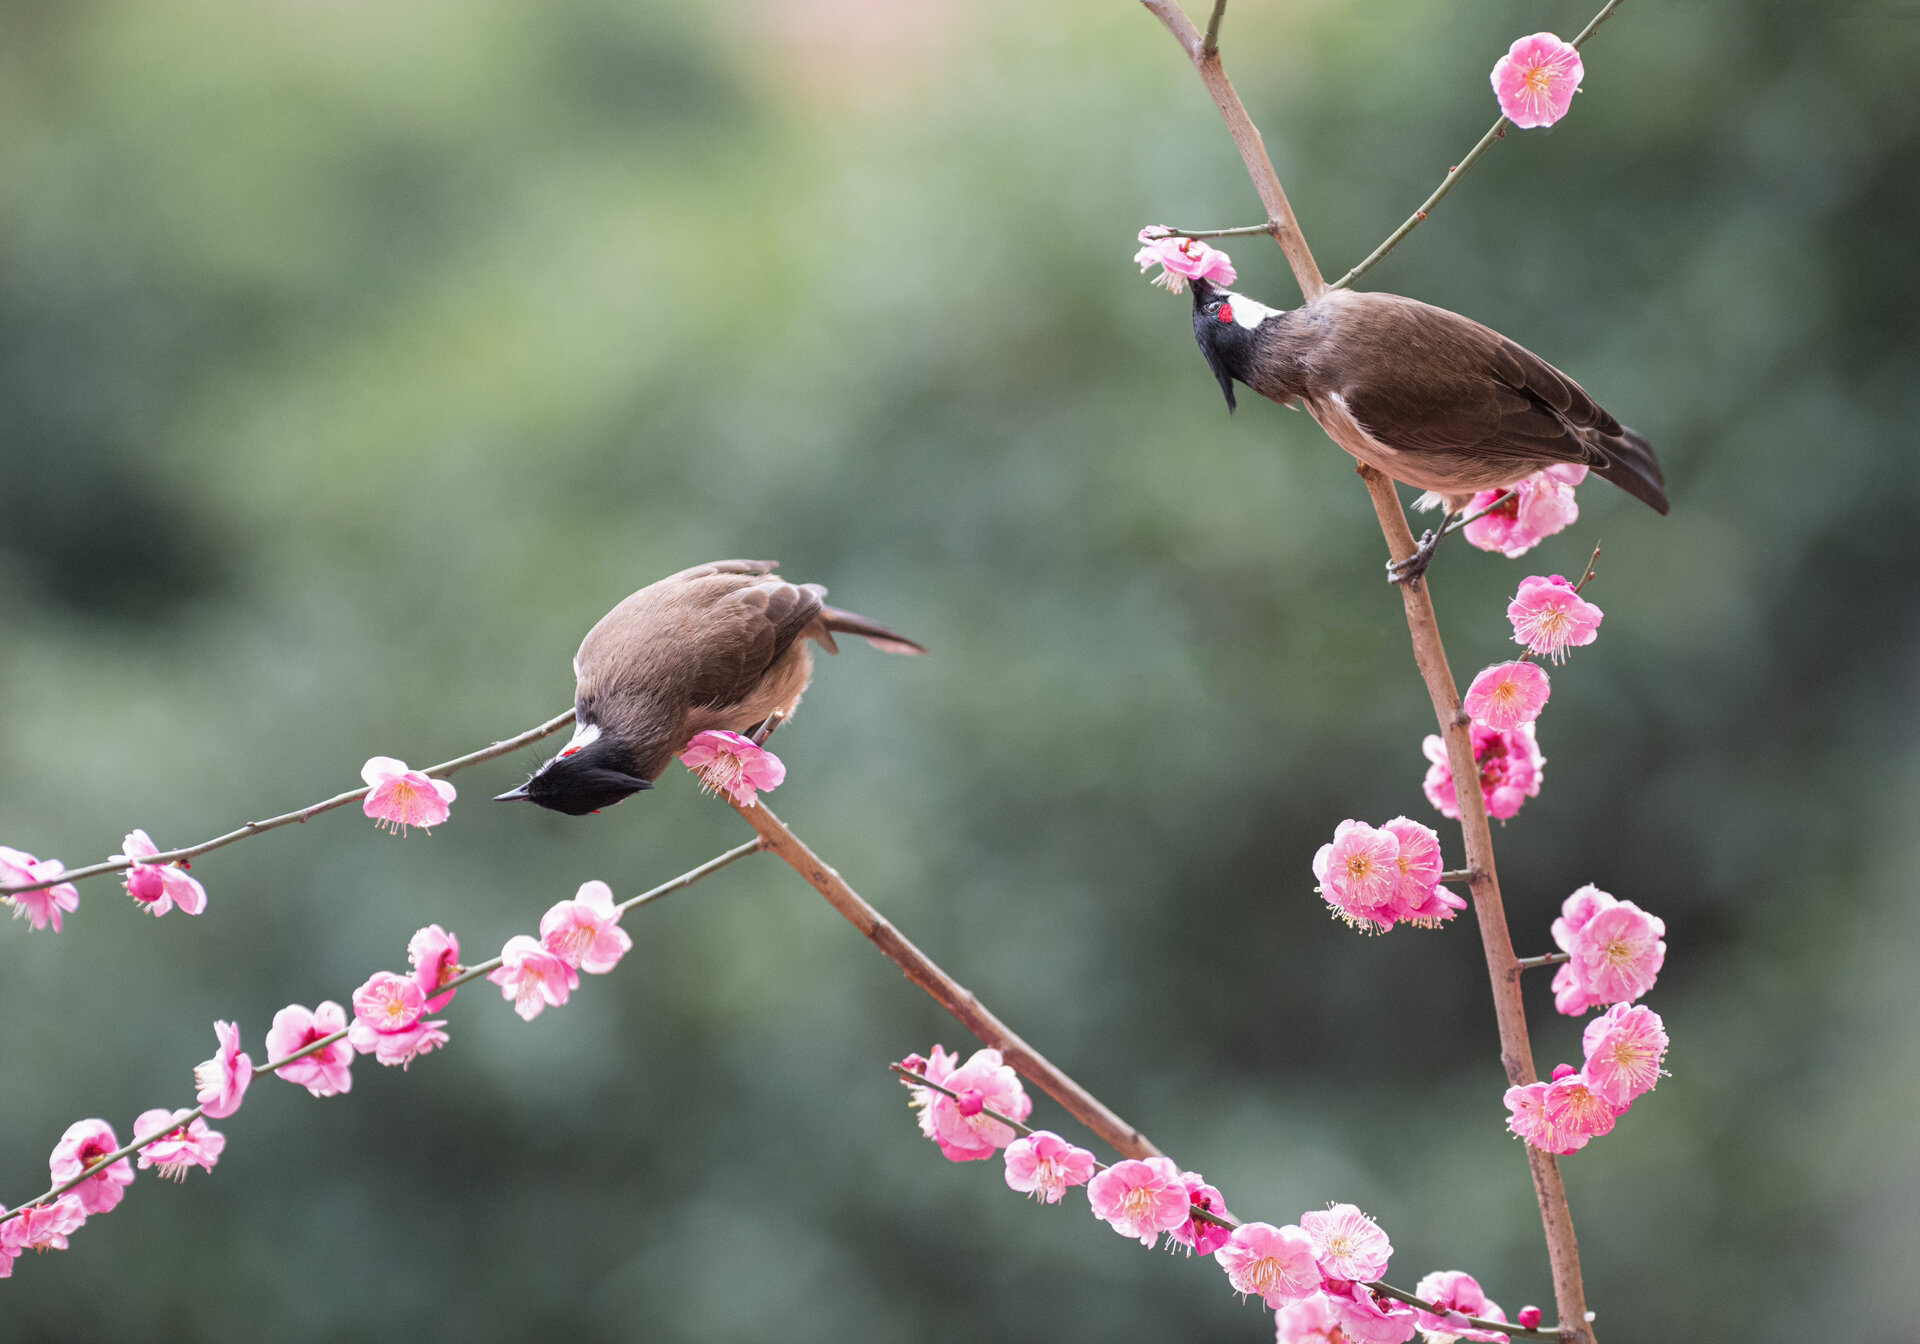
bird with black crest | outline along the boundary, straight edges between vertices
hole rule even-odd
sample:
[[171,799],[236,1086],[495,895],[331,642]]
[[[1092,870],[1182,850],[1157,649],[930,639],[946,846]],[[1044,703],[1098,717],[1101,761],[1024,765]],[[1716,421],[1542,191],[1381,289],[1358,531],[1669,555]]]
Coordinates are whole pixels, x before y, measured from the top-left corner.
[[613,608],[587,633],[574,660],[576,728],[572,740],[519,787],[497,796],[497,800],[524,800],[571,815],[590,814],[649,787],[696,734],[713,729],[762,739],[791,715],[812,676],[812,643],[837,653],[835,634],[858,635],[885,652],[918,655],[928,651],[917,643],[857,614],[825,604],[826,589],[817,584],[792,584],[775,573],[778,561],[728,560],[691,567],[642,588]]
[[1661,469],[1645,438],[1623,426],[1571,378],[1535,354],[1478,322],[1423,302],[1389,294],[1331,290],[1293,310],[1279,310],[1197,277],[1192,282],[1195,337],[1232,410],[1236,381],[1281,404],[1303,404],[1341,447],[1394,480],[1425,490],[1445,503],[1450,520],[1426,535],[1410,560],[1389,569],[1396,583],[1419,579],[1440,540],[1461,525],[1476,492],[1509,489],[1540,468],[1563,464],[1585,466],[1664,515],[1670,510]]

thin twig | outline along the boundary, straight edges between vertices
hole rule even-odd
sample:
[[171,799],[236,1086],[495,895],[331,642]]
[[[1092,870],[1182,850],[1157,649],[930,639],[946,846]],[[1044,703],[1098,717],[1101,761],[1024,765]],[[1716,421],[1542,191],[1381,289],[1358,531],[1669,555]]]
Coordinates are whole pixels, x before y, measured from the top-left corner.
[[1202,230],[1192,230],[1168,226],[1168,237],[1181,237],[1193,239],[1261,235],[1270,234],[1271,230],[1269,225],[1254,225],[1222,229]]
[[1266,230],[1278,242],[1306,300],[1311,301],[1326,291],[1327,285],[1309,249],[1259,133],[1227,77],[1217,49],[1210,49],[1177,0],[1141,0],[1142,5],[1167,27],[1194,65],[1222,115],[1269,217]]
[[[365,786],[288,813],[248,824],[236,830],[192,846],[162,852],[138,861],[143,865],[160,865],[204,854],[258,834],[296,823],[303,823],[313,817],[363,799],[370,790]],[[429,777],[445,777],[469,766],[501,757],[561,730],[574,719],[571,709],[537,727],[474,752],[422,770]],[[14,885],[0,885],[0,896],[7,896],[128,869],[134,865],[130,859],[107,860],[40,881]]]
[[1202,54],[1208,57],[1217,53],[1219,32],[1228,0],[1215,0],[1202,43]]
[[913,981],[985,1044],[1000,1050],[1006,1062],[1048,1094],[1117,1151],[1135,1159],[1161,1155],[1157,1147],[1038,1052],[988,1010],[978,999],[939,967],[858,894],[765,806],[764,800],[745,807],[723,794],[761,837],[767,848],[784,860]]
[[1516,959],[1515,968],[1521,970],[1539,968],[1570,960],[1570,954],[1563,952],[1552,952],[1533,957]]
[[[85,1181],[205,1114],[201,1105],[154,1133],[137,1138],[90,1164],[78,1174],[8,1212],[0,1212],[0,1225],[18,1216],[31,1207],[56,1198]],[[760,839],[737,846],[693,869],[615,906],[620,914],[687,887],[734,862],[766,847]],[[348,1030],[343,1030],[317,1040],[285,1056],[253,1067],[252,1076],[259,1079],[348,1037]],[[461,974],[436,987],[431,997],[451,992],[497,970],[504,962],[500,955],[473,966],[462,968]]]
[[[1428,217],[1430,213],[1494,142],[1504,138],[1509,121],[1503,114],[1459,163],[1451,168],[1442,183],[1403,224],[1362,261],[1329,287],[1335,289],[1346,288],[1380,261]],[[1576,49],[1584,44],[1612,14],[1623,0],[1609,1],[1571,42]]]

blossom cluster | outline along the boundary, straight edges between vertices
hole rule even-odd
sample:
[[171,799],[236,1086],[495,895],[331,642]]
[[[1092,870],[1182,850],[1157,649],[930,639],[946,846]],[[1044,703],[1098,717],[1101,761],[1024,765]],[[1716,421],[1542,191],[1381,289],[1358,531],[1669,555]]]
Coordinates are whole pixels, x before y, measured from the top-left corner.
[[1649,992],[1665,960],[1664,922],[1629,901],[1621,901],[1589,884],[1569,895],[1551,929],[1555,942],[1569,957],[1557,973],[1552,986],[1558,1011],[1576,1016],[1594,1007],[1631,1002]]
[[1512,1087],[1505,1095],[1510,1130],[1538,1149],[1563,1156],[1580,1150],[1593,1138],[1610,1133],[1619,1117],[1625,1115],[1636,1098],[1655,1087],[1669,1042],[1660,1017],[1646,1006],[1621,1004],[1589,1023],[1583,1035],[1584,1065],[1579,1069],[1564,1063],[1554,1069],[1551,1081]]
[[1467,512],[1481,514],[1463,529],[1467,541],[1478,548],[1515,559],[1575,522],[1580,515],[1574,489],[1583,482],[1589,469],[1581,465],[1557,464],[1534,471],[1513,486],[1477,492],[1467,506]]
[[1354,819],[1343,821],[1336,829],[1333,840],[1318,851],[1311,865],[1321,893],[1337,916],[1356,928],[1369,932],[1390,930],[1398,921],[1433,928],[1465,908],[1465,901],[1438,884],[1443,869],[1438,836],[1432,829],[1402,816],[1376,828]]
[[1197,1255],[1211,1255],[1241,1296],[1256,1295],[1275,1310],[1279,1344],[1397,1344],[1424,1330],[1430,1339],[1500,1340],[1503,1335],[1471,1327],[1466,1316],[1505,1322],[1506,1316],[1465,1272],[1446,1271],[1426,1276],[1415,1293],[1435,1310],[1417,1308],[1376,1291],[1372,1284],[1385,1273],[1393,1248],[1386,1233],[1355,1206],[1344,1203],[1305,1213],[1296,1224],[1236,1223],[1221,1194],[1197,1172],[1185,1171],[1165,1156],[1125,1160],[1108,1165],[1049,1130],[1023,1130],[1033,1107],[1016,1073],[992,1047],[978,1050],[964,1062],[936,1043],[929,1056],[910,1055],[895,1067],[916,1076],[905,1081],[923,1133],[952,1161],[980,1160],[1003,1150],[1004,1178],[1011,1189],[1057,1205],[1068,1189],[1085,1185],[1092,1213],[1118,1233],[1152,1247],[1163,1237]]

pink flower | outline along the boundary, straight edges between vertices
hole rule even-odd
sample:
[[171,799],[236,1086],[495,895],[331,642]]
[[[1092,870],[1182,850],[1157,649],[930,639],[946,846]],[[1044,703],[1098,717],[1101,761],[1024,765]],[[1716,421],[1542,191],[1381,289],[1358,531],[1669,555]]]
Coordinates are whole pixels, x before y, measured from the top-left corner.
[[426,997],[426,1012],[440,1012],[454,996],[456,989],[438,993],[448,982],[459,977],[465,971],[458,961],[460,952],[458,939],[437,924],[432,924],[417,931],[408,944],[409,959],[414,971],[414,979]]
[[1050,1204],[1059,1202],[1067,1188],[1085,1184],[1096,1171],[1096,1162],[1092,1152],[1072,1145],[1050,1131],[1038,1130],[1009,1144],[1005,1150],[1005,1179],[1010,1189],[1033,1195]]
[[1363,1283],[1356,1282],[1349,1285],[1345,1293],[1329,1293],[1347,1339],[1362,1344],[1399,1344],[1412,1339],[1418,1328],[1417,1317],[1413,1308],[1397,1300],[1380,1298]]
[[[54,1185],[63,1184],[119,1148],[120,1144],[111,1125],[100,1119],[87,1119],[70,1125],[53,1151],[50,1160],[50,1172]],[[134,1170],[123,1157],[106,1168],[86,1178],[71,1191],[88,1214],[103,1213],[115,1207],[124,1195],[124,1187],[134,1180]]]
[[1188,1221],[1190,1214],[1186,1184],[1177,1166],[1164,1156],[1119,1162],[1094,1176],[1088,1184],[1088,1197],[1096,1217],[1109,1223],[1119,1234],[1138,1238],[1143,1245],[1153,1246],[1160,1233],[1171,1230]]
[[778,758],[740,734],[722,730],[708,730],[695,735],[680,756],[683,764],[700,776],[704,791],[726,793],[742,807],[754,806],[758,791],[772,791],[782,783],[786,774],[784,765]]
[[1600,608],[1581,597],[1572,583],[1559,574],[1548,577],[1533,576],[1523,579],[1507,612],[1514,631],[1514,641],[1527,647],[1536,656],[1550,657],[1556,663],[1564,663],[1567,647],[1592,644],[1604,615]]
[[1400,845],[1397,861],[1400,879],[1394,907],[1400,919],[1424,927],[1436,927],[1465,907],[1467,903],[1437,883],[1443,867],[1439,837],[1433,829],[1403,816],[1389,821],[1381,829],[1393,835]]
[[487,979],[501,986],[504,998],[513,1002],[516,1013],[530,1022],[548,1006],[563,1006],[579,983],[578,974],[572,966],[546,950],[529,935],[517,935],[509,939],[502,952],[503,965],[489,974]]
[[[901,1067],[920,1075],[932,1082],[944,1085],[946,1079],[960,1063],[957,1053],[948,1053],[937,1043],[932,1049],[932,1059],[926,1059],[916,1054],[910,1055],[900,1062]],[[923,1085],[908,1083],[910,1106],[919,1112],[918,1123],[924,1137],[938,1141],[931,1111],[932,1102],[941,1094]]]
[[1582,1037],[1586,1060],[1583,1071],[1592,1090],[1610,1105],[1622,1110],[1656,1085],[1669,1041],[1661,1018],[1648,1007],[1620,1004],[1588,1024]]
[[425,994],[415,981],[391,972],[374,973],[352,996],[356,1026],[363,1025],[373,1032],[386,1033],[405,1031],[420,1019],[425,1010]]
[[1311,865],[1320,885],[1317,889],[1340,917],[1357,928],[1368,921],[1390,928],[1395,902],[1400,889],[1399,842],[1395,835],[1349,818],[1338,825],[1332,842],[1321,847]]
[[926,1109],[933,1137],[949,1161],[983,1160],[1015,1140],[1017,1132],[986,1114],[989,1110],[1021,1123],[1031,1114],[1032,1104],[1012,1067],[1005,1065],[999,1050],[984,1047],[939,1081],[958,1097],[934,1093]]
[[1414,1294],[1442,1309],[1443,1314],[1416,1309],[1417,1323],[1427,1337],[1427,1344],[1446,1344],[1455,1339],[1478,1341],[1484,1344],[1502,1344],[1508,1337],[1504,1333],[1470,1328],[1463,1318],[1469,1316],[1505,1322],[1504,1310],[1488,1298],[1473,1276],[1460,1271],[1438,1271],[1426,1275],[1416,1286]]
[[1182,1178],[1187,1190],[1189,1205],[1189,1215],[1186,1221],[1170,1231],[1171,1240],[1189,1248],[1191,1252],[1200,1255],[1213,1255],[1230,1240],[1233,1228],[1193,1216],[1195,1209],[1223,1217],[1228,1213],[1219,1189],[1210,1186],[1198,1172],[1183,1172]]
[[617,910],[608,884],[595,880],[580,885],[574,899],[557,903],[544,915],[539,928],[545,948],[575,968],[600,975],[612,970],[633,944],[629,935],[617,925],[622,913]]
[[1664,923],[1629,901],[1619,901],[1599,910],[1572,935],[1569,962],[1589,997],[1595,1003],[1630,1002],[1650,991],[1665,960]]
[[215,1056],[195,1067],[196,1098],[207,1116],[218,1119],[230,1116],[238,1110],[253,1076],[252,1060],[240,1049],[240,1031],[236,1024],[216,1020],[215,1027],[219,1048]]
[[377,1062],[385,1066],[407,1067],[417,1056],[432,1052],[448,1043],[449,1038],[444,1029],[446,1020],[418,1020],[408,1027],[392,1032],[375,1032],[357,1018],[349,1029],[348,1041],[362,1054],[373,1054]]
[[1383,1230],[1352,1204],[1335,1204],[1323,1211],[1311,1211],[1302,1216],[1300,1226],[1311,1240],[1321,1271],[1329,1280],[1346,1281],[1374,1280],[1384,1274],[1392,1251],[1391,1243]]
[[[61,931],[62,913],[76,910],[79,900],[77,888],[71,883],[60,883],[55,885],[0,898],[13,906],[15,918],[25,917],[34,931],[43,930],[50,922],[56,934]],[[31,854],[0,845],[0,886],[46,881],[64,873],[64,865],[57,859],[38,860]]]
[[88,1214],[80,1199],[70,1193],[48,1204],[37,1204],[24,1208],[16,1218],[0,1226],[0,1247],[10,1248],[14,1256],[26,1250],[68,1249],[68,1237],[86,1222]]
[[[324,1001],[313,1011],[295,1003],[277,1011],[266,1037],[265,1048],[269,1061],[284,1058],[327,1038],[343,1034],[348,1026],[346,1010],[336,1002]],[[305,1086],[317,1098],[345,1093],[352,1087],[350,1068],[355,1052],[344,1036],[309,1055],[279,1067],[275,1072],[286,1081]]]
[[366,762],[361,773],[369,791],[363,803],[363,812],[390,831],[402,833],[413,825],[427,830],[446,821],[457,792],[453,784],[410,769],[404,762],[394,758],[375,756]]
[[[1469,726],[1476,762],[1480,768],[1482,793],[1490,816],[1503,820],[1514,816],[1526,799],[1539,793],[1545,759],[1539,751],[1533,723],[1523,723],[1513,730],[1499,731],[1476,724]],[[1423,787],[1429,801],[1447,817],[1459,818],[1457,795],[1443,740],[1437,735],[1428,735],[1423,742],[1423,752],[1431,763]]]
[[1491,82],[1502,113],[1520,129],[1551,126],[1566,114],[1585,72],[1578,50],[1551,33],[1543,32],[1516,40],[1491,71]]
[[1545,1107],[1549,1084],[1536,1082],[1531,1084],[1511,1086],[1504,1095],[1503,1100],[1510,1112],[1507,1124],[1510,1131],[1532,1145],[1545,1151],[1557,1151],[1557,1138],[1549,1132]]
[[210,1129],[204,1119],[196,1116],[189,1121],[192,1112],[185,1108],[175,1111],[157,1108],[142,1113],[133,1124],[136,1139],[166,1129],[164,1135],[143,1148],[138,1162],[139,1168],[157,1167],[162,1178],[184,1181],[188,1168],[196,1166],[210,1171],[219,1159],[226,1141],[224,1135]]
[[1550,695],[1549,679],[1545,671],[1533,663],[1516,661],[1493,665],[1481,671],[1472,682],[1463,700],[1463,707],[1475,723],[1499,731],[1508,731],[1536,720]]
[[1323,1291],[1280,1307],[1276,1314],[1276,1344],[1347,1344],[1348,1338],[1341,1328],[1341,1318],[1332,1301]]
[[1233,285],[1237,277],[1228,255],[1203,241],[1168,235],[1163,226],[1151,226],[1141,231],[1138,237],[1143,246],[1133,259],[1143,272],[1157,264],[1163,269],[1152,283],[1165,286],[1172,294],[1183,293],[1188,280],[1199,278],[1223,286]]
[[1611,1131],[1618,1116],[1624,1113],[1626,1107],[1615,1107],[1596,1092],[1585,1075],[1563,1064],[1555,1070],[1554,1080],[1549,1084],[1544,1103],[1547,1134],[1559,1141],[1561,1147],[1547,1150],[1565,1154],[1578,1151],[1593,1137],[1603,1136]]
[[1233,1288],[1242,1295],[1259,1294],[1268,1307],[1277,1308],[1317,1293],[1321,1285],[1321,1274],[1315,1260],[1314,1246],[1308,1235],[1298,1226],[1277,1227],[1263,1222],[1252,1222],[1233,1229],[1225,1245],[1215,1252],[1215,1258],[1225,1271]]
[[[1553,467],[1537,471],[1512,487],[1514,496],[1466,526],[1463,534],[1470,543],[1483,550],[1497,551],[1513,559],[1575,522],[1579,512],[1573,489],[1584,476],[1586,468]],[[1483,491],[1475,495],[1468,508],[1476,511],[1494,504],[1507,490]]]
[[1517,1314],[1516,1321],[1522,1328],[1533,1329],[1540,1325],[1542,1318],[1541,1310],[1537,1306],[1529,1305],[1521,1308]]
[[113,856],[116,861],[128,861],[135,865],[124,873],[123,884],[130,895],[156,917],[164,915],[176,905],[186,914],[196,916],[205,910],[207,897],[202,885],[184,871],[185,860],[159,865],[143,862],[161,852],[144,830],[136,829],[124,837],[124,853]]

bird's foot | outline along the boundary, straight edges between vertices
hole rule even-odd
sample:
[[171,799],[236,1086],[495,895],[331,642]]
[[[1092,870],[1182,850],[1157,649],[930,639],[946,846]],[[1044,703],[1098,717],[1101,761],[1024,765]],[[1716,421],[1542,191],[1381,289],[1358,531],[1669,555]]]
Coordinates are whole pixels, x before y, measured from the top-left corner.
[[1440,542],[1453,529],[1444,525],[1438,529],[1431,529],[1424,532],[1413,553],[1404,560],[1388,562],[1387,567],[1389,584],[1413,584],[1419,582],[1429,566]]

